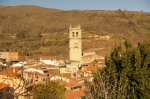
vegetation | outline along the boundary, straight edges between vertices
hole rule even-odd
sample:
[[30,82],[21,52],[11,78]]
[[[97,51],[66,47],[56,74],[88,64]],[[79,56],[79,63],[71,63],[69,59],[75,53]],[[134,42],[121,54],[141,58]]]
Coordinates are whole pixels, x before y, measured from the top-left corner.
[[[15,6],[11,7],[11,6],[6,7],[0,6],[0,22],[1,20],[0,27],[0,51],[17,51],[24,55],[28,55],[28,53],[35,54],[33,53],[38,53],[46,55],[55,55],[55,54],[64,56],[68,54],[68,30],[70,23],[74,26],[80,24],[82,28],[83,38],[83,50],[90,48],[94,48],[96,46],[106,47],[107,46],[112,48],[113,42],[105,41],[102,42],[107,42],[107,45],[101,45],[101,41],[99,39],[95,42],[93,42],[93,38],[88,37],[96,35],[100,36],[105,35],[110,35],[114,39],[121,39],[125,37],[129,39],[133,39],[134,42],[141,41],[145,40],[150,38],[150,14],[144,12],[124,11],[120,10],[114,11],[91,10],[86,10],[82,11],[78,10],[73,10],[67,11],[54,9],[50,9],[34,6]],[[94,43],[89,43],[90,40]]]
[[84,98],[87,99],[149,99],[150,97],[150,93],[149,95],[150,89],[150,46],[150,42],[140,43],[138,44],[137,48],[134,48],[130,43],[126,41],[124,45],[125,45],[125,51],[122,46],[118,46],[114,48],[109,57],[106,57],[106,68],[103,70],[98,70],[94,75],[94,79],[92,83],[91,83],[87,81],[86,82],[87,89],[86,94]]
[[45,84],[38,84],[34,86],[32,91],[33,93],[33,99],[65,99],[65,90],[64,86],[59,84],[59,83],[51,81],[50,81]]
[[17,33],[16,37],[19,39],[22,39],[26,37],[25,34],[26,36],[25,31],[20,31],[22,32]]

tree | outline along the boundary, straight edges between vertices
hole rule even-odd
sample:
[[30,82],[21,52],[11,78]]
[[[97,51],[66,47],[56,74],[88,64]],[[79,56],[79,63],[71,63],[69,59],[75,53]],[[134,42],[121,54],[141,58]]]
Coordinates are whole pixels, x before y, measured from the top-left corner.
[[84,98],[89,99],[135,99],[149,99],[150,97],[150,93],[149,95],[150,89],[150,43],[139,43],[137,47],[138,48],[133,48],[131,44],[129,42],[125,42],[125,49],[124,51],[120,45],[115,48],[114,49],[111,53],[110,56],[106,57],[105,64],[106,64],[106,68],[102,70],[98,70],[95,74],[94,72],[94,79],[92,83],[86,81],[86,85],[87,89],[85,92],[86,94]]
[[33,98],[36,99],[65,99],[65,93],[64,89],[65,89],[63,85],[58,84],[57,82],[50,81],[45,84],[38,84],[34,86],[32,91],[33,95]]

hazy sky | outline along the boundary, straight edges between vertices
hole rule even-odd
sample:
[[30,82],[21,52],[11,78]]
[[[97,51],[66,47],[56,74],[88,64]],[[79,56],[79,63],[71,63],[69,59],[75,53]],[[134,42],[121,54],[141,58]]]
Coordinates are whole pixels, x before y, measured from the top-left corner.
[[6,5],[10,6],[21,5],[35,5],[49,8],[53,8],[67,10],[71,10],[75,9],[80,10],[117,10],[119,9],[126,10],[139,11],[150,12],[150,0],[0,0],[0,5]]

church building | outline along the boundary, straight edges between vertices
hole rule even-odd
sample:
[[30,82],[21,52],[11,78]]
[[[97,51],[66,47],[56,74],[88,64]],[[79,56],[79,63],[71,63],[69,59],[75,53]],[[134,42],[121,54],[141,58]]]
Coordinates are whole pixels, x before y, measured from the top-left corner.
[[80,65],[85,63],[89,63],[95,60],[95,59],[99,59],[99,57],[96,53],[96,52],[92,50],[84,51],[83,53],[82,48],[82,32],[81,27],[82,26],[78,25],[75,27],[70,26],[69,31],[69,59],[72,61],[79,62]]
[[66,63],[67,68],[69,68],[72,76],[73,78],[73,73],[77,72],[78,71],[80,66],[84,64],[87,64],[94,61],[94,60],[99,58],[99,57],[96,53],[95,51],[86,51],[82,52],[82,33],[81,26],[79,25],[75,26],[77,27],[72,27],[70,24],[69,31],[69,60],[66,61],[67,65]]

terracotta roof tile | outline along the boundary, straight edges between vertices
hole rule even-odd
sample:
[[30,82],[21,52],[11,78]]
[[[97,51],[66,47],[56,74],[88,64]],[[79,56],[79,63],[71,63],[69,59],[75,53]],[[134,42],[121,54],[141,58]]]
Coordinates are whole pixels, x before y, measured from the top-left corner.
[[19,56],[19,61],[27,61],[27,56]]
[[69,84],[70,86],[74,86],[78,84],[78,81],[74,79],[69,79]]
[[9,86],[9,85],[4,83],[0,83],[0,90]]
[[7,68],[7,69],[2,71],[1,73],[0,71],[0,74],[5,75],[10,77],[19,78],[20,78],[21,75],[18,73],[13,72],[13,69],[11,68]]
[[86,89],[82,88],[81,90],[75,91],[67,91],[66,94],[66,99],[77,99],[82,96],[84,95],[84,90]]
[[44,60],[49,60],[56,59],[56,56],[42,56],[40,57]]

